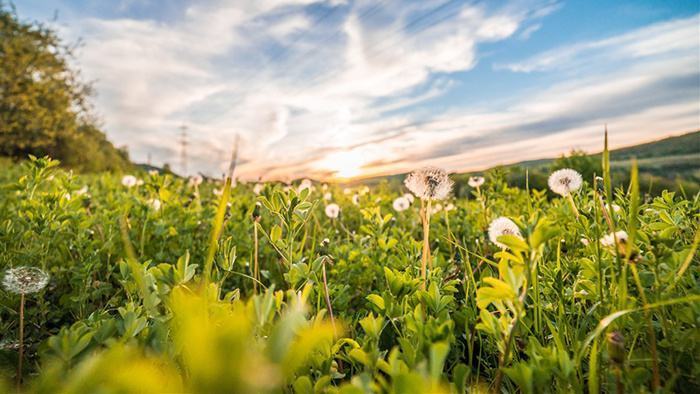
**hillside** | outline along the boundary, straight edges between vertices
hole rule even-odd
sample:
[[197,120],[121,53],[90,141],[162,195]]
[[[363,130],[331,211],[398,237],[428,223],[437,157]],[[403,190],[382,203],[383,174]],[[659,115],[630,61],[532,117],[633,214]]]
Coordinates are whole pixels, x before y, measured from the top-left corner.
[[[638,160],[642,189],[653,194],[659,193],[664,189],[675,191],[682,191],[690,195],[700,192],[700,131],[695,131],[680,136],[676,136],[611,151],[611,165],[617,186],[628,182],[628,174],[632,157]],[[498,173],[505,177],[509,185],[524,187],[526,169],[529,173],[529,181],[531,188],[546,189],[546,178],[551,170],[565,166],[571,166],[583,172],[587,180],[593,172],[600,174],[601,152],[580,156],[576,152],[573,158],[548,158],[525,161],[509,165],[493,167],[482,171],[456,174],[454,177],[457,183],[456,192],[460,196],[470,191],[465,186],[467,177],[473,174],[491,174]],[[375,184],[386,181],[390,184],[399,184],[407,174],[396,174],[389,176],[377,177],[363,180],[354,183]]]

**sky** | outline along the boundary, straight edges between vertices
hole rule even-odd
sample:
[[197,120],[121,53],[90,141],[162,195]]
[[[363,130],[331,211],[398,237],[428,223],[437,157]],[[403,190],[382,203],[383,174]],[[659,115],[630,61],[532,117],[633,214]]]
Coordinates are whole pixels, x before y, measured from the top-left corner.
[[[237,175],[243,179],[284,180],[302,177],[339,180],[405,172],[430,164],[452,171],[475,171],[496,165],[560,155],[575,149],[600,152],[606,123],[612,147],[622,147],[700,129],[700,1],[519,0],[515,1],[413,0],[196,0],[15,0],[21,19],[40,21],[55,27],[67,43],[83,42],[73,61],[95,88],[94,108],[110,141],[127,147],[134,162],[169,163],[174,170],[219,177],[227,167],[237,136],[240,142]],[[187,127],[187,161],[181,161],[181,126]]]

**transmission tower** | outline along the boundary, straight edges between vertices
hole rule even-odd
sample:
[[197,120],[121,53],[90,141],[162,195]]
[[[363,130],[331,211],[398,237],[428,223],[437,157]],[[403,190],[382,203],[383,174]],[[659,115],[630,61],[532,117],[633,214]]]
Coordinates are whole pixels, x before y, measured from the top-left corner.
[[180,127],[180,146],[181,150],[180,154],[181,168],[183,176],[187,176],[187,145],[188,147],[187,132],[188,128],[185,124]]

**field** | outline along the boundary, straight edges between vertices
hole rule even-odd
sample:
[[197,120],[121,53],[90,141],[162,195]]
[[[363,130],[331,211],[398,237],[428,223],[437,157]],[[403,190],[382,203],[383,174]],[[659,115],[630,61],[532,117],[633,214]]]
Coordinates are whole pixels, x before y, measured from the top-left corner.
[[[460,393],[465,392],[697,392],[699,388],[700,301],[697,256],[700,197],[685,198],[666,192],[656,197],[640,194],[635,166],[629,187],[612,190],[607,179],[594,187],[588,181],[568,199],[544,190],[526,190],[507,186],[500,172],[488,173],[484,183],[462,198],[410,200],[387,183],[369,187],[345,188],[305,181],[293,184],[235,184],[141,172],[132,177],[111,174],[78,176],[56,167],[56,162],[44,157],[16,165],[5,163],[0,180],[0,267],[36,266],[49,275],[48,285],[37,292],[8,289],[6,272],[0,313],[3,344],[0,353],[5,389],[39,393],[128,392]],[[499,216],[510,217],[517,227],[496,234],[489,224]]]

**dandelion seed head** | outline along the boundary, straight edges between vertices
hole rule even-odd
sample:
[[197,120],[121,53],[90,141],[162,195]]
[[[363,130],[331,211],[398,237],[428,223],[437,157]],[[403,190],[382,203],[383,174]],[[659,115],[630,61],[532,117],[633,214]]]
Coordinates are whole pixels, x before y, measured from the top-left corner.
[[314,190],[313,189],[313,184],[311,180],[307,179],[303,179],[299,185],[298,190],[299,194],[300,193],[304,190],[308,189],[310,191]]
[[628,239],[628,235],[623,229],[614,233],[610,233],[606,235],[600,239],[600,244],[605,247],[613,247],[615,244],[615,239],[617,239],[618,244],[623,245],[627,243]]
[[200,175],[195,175],[191,177],[190,177],[188,181],[188,185],[191,187],[196,187],[202,184],[203,180],[203,177]]
[[566,168],[568,169],[561,169],[556,171],[551,174],[548,180],[548,185],[553,192],[562,196],[566,196],[573,192],[577,191],[582,185],[582,175],[575,170]]
[[326,200],[328,201],[332,200],[332,194],[330,192],[326,192],[323,197],[325,201]]
[[415,196],[411,193],[406,193],[402,196],[405,198],[412,204],[414,202],[415,198]]
[[621,207],[620,206],[616,204],[612,204],[612,205],[606,203],[605,206],[607,210],[611,210],[610,209],[612,206],[612,211],[616,213],[621,211]]
[[519,229],[517,225],[510,219],[506,217],[500,217],[493,220],[490,224],[488,230],[489,239],[496,245],[502,248],[506,248],[507,246],[498,241],[498,237],[505,235],[513,235],[521,238],[521,234]]
[[452,189],[454,183],[449,177],[445,170],[433,167],[425,167],[409,174],[404,181],[405,186],[416,196],[425,200],[442,200],[448,197]]
[[138,184],[138,180],[135,176],[131,175],[126,175],[122,177],[121,184],[126,187],[130,188],[135,186]]
[[340,207],[337,204],[333,203],[332,204],[328,204],[325,208],[325,213],[328,217],[332,219],[336,219],[339,215],[340,211]]
[[401,197],[396,198],[393,202],[392,206],[395,211],[400,212],[404,211],[410,207],[411,203],[405,196],[401,196]]
[[149,203],[153,209],[153,210],[157,211],[161,209],[162,203],[159,199],[153,199],[149,201]]
[[37,292],[43,289],[48,283],[49,279],[49,275],[39,268],[26,266],[21,266],[6,270],[2,283],[3,288],[7,291],[17,294],[28,294]]
[[471,176],[468,180],[468,185],[473,188],[477,188],[484,184],[485,180],[485,178],[480,176]]
[[265,186],[265,185],[261,183],[257,183],[253,188],[253,190],[254,194],[259,195],[263,190]]
[[358,194],[354,194],[352,198],[352,203],[355,205],[359,205],[360,195]]
[[88,193],[88,186],[86,185],[80,189],[75,192],[75,195],[80,196],[84,195]]

